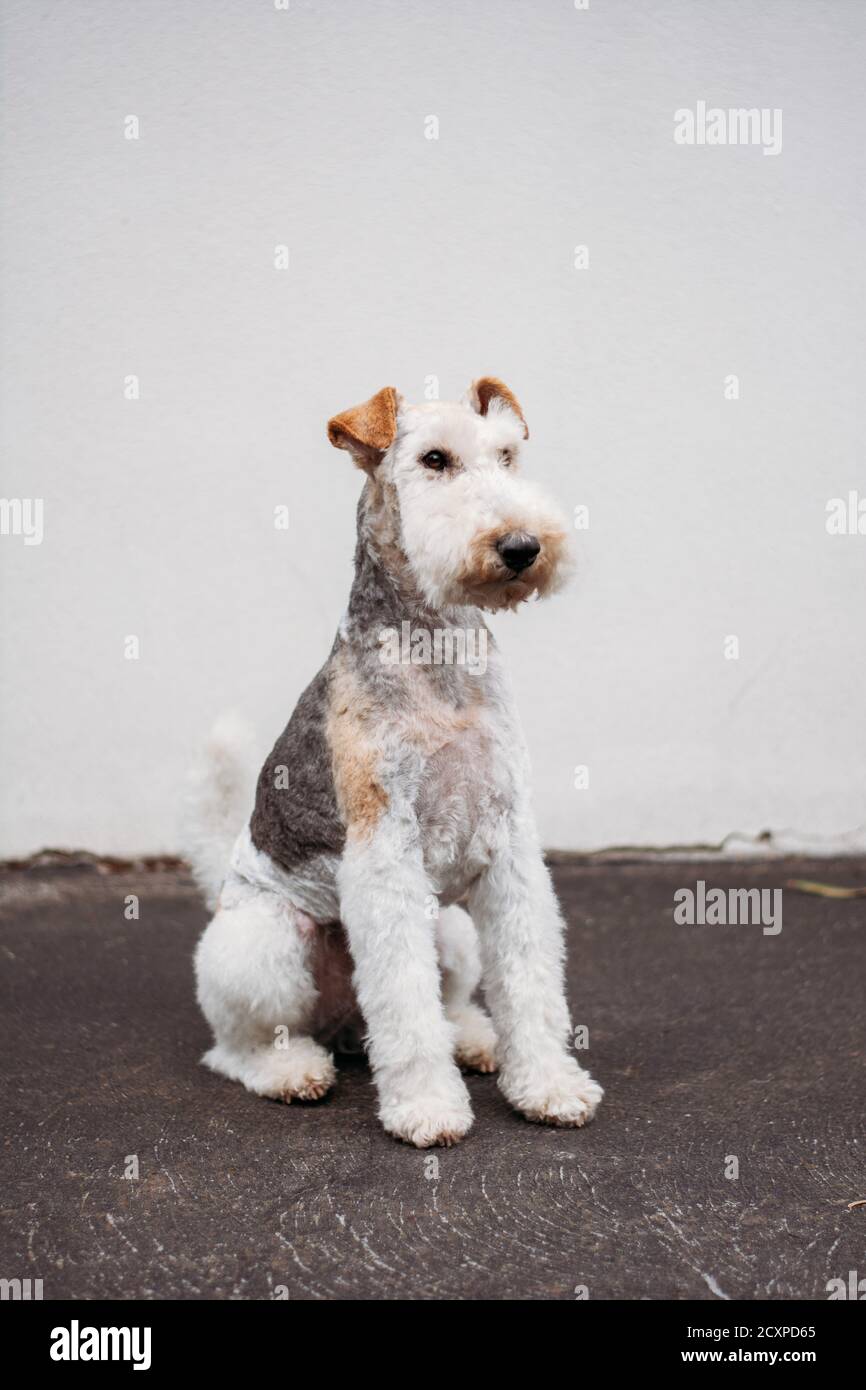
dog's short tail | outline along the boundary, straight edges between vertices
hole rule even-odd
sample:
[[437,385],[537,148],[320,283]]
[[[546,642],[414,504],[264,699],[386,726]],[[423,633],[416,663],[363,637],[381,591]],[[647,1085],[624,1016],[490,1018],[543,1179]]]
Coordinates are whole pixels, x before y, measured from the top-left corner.
[[227,869],[232,847],[252,807],[254,763],[253,735],[248,725],[235,714],[226,714],[217,719],[206,742],[189,774],[182,827],[183,849],[191,864],[195,880],[205,896],[209,908],[214,909]]

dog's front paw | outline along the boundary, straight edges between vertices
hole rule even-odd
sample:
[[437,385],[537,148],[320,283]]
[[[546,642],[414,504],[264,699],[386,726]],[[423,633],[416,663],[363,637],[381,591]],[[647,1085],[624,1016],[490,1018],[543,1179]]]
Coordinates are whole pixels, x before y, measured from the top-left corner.
[[580,1127],[593,1117],[603,1097],[603,1089],[571,1058],[566,1056],[554,1070],[502,1079],[502,1090],[511,1104],[531,1121],[562,1127]]
[[382,1103],[380,1117],[387,1132],[396,1138],[420,1148],[436,1146],[452,1146],[465,1136],[471,1126],[473,1118],[467,1093],[466,1098],[445,1099],[441,1097],[419,1097],[408,1100]]

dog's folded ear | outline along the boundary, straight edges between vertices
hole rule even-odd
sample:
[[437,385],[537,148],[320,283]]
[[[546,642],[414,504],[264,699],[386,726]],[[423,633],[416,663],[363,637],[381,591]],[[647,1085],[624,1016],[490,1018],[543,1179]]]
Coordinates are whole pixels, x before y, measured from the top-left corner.
[[502,381],[494,377],[483,377],[473,381],[468,390],[466,400],[472,409],[482,416],[487,415],[492,401],[499,400],[517,416],[523,427],[524,440],[529,438],[529,431],[520,405],[513,393]]
[[351,452],[357,464],[366,470],[376,465],[393,442],[397,432],[398,392],[392,387],[385,387],[364,403],[350,408],[333,417],[328,423],[327,430],[331,445]]

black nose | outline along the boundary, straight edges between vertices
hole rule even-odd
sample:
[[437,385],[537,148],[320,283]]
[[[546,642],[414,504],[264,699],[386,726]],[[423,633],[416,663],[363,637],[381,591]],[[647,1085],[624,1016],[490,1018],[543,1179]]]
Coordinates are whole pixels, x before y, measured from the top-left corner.
[[532,565],[540,552],[541,546],[536,537],[524,532],[514,532],[503,536],[496,544],[496,548],[505,565],[510,569],[516,572],[521,572]]

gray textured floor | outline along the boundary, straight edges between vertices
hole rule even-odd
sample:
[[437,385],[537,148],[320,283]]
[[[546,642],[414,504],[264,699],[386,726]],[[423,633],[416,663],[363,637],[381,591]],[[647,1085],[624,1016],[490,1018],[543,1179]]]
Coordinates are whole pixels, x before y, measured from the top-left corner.
[[[529,1125],[510,1113],[490,1077],[470,1079],[477,1124],[463,1145],[430,1157],[390,1141],[378,1128],[368,1073],[351,1063],[326,1103],[288,1108],[254,1098],[196,1065],[208,1037],[193,1002],[190,955],[205,914],[185,875],[169,872],[100,875],[90,869],[0,873],[4,1148],[2,1277],[43,1278],[45,1298],[268,1298],[283,1285],[291,1298],[572,1298],[583,1285],[591,1298],[826,1298],[826,1280],[866,1268],[866,1206],[849,1211],[846,1204],[866,1196],[863,1143],[864,943],[866,899],[838,902],[785,891],[783,932],[772,938],[755,926],[679,927],[672,921],[673,891],[704,877],[711,886],[780,886],[792,876],[866,885],[866,864],[562,863],[555,872],[570,924],[570,985],[575,1021],[589,1026],[591,1067],[608,1091],[597,1121],[584,1131],[553,1131]],[[140,921],[124,920],[124,897],[140,897]],[[122,1177],[130,1155],[138,1156],[138,1180]],[[724,1177],[729,1155],[739,1160],[739,1179]]]

